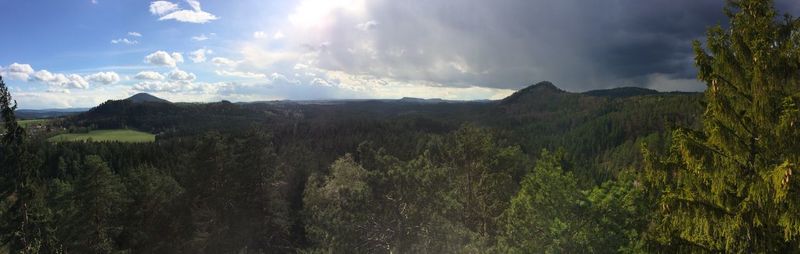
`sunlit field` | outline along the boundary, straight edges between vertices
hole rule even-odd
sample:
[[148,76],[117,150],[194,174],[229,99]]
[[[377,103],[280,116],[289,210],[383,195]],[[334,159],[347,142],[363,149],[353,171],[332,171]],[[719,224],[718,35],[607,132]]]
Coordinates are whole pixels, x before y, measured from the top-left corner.
[[82,141],[105,142],[113,142],[111,141],[134,143],[155,142],[155,135],[149,133],[125,129],[119,129],[117,130],[99,130],[91,131],[88,133],[75,133],[61,134],[50,138],[49,141],[56,142],[69,142]]

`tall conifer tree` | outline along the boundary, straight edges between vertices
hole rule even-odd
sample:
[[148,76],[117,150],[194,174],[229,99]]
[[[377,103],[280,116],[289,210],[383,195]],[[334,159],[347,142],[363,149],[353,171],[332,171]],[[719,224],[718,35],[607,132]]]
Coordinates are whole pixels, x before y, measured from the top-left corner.
[[676,248],[726,252],[783,252],[800,248],[800,181],[792,175],[800,161],[800,103],[799,85],[800,64],[800,21],[788,16],[778,17],[772,1],[758,0],[738,0],[729,2],[726,12],[731,22],[728,27],[717,26],[708,29],[705,47],[698,41],[694,41],[695,59],[698,70],[698,78],[707,84],[705,95],[706,106],[702,131],[683,129],[674,132],[672,149],[666,156],[656,157],[645,150],[647,179],[651,189],[659,196],[659,212],[655,227],[659,240]]
[[35,157],[29,152],[25,143],[25,131],[17,122],[15,117],[16,103],[12,98],[6,85],[0,76],[0,112],[3,122],[4,130],[0,144],[0,171],[2,171],[0,178],[0,197],[3,201],[0,213],[0,243],[7,245],[10,251],[17,253],[32,253],[45,252],[57,247],[52,244],[52,238],[48,236],[50,231],[47,227],[47,215],[44,200],[44,190],[36,170],[39,164]]

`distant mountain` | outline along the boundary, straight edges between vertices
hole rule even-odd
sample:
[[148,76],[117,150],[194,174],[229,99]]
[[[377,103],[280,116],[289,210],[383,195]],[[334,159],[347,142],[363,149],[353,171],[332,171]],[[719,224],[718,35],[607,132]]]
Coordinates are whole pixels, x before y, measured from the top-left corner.
[[429,103],[445,103],[449,101],[445,100],[444,100],[440,98],[434,98],[428,99],[412,97],[404,97],[399,100],[399,102],[412,103],[428,104]]
[[109,100],[85,112],[72,116],[65,120],[69,125],[86,127],[91,126],[98,129],[107,129],[130,128],[155,133],[171,130],[181,129],[188,131],[200,131],[217,128],[233,128],[232,126],[240,127],[271,120],[272,111],[266,110],[252,110],[247,108],[242,104],[236,104],[226,101],[207,103],[172,103],[144,92],[122,100]]
[[530,100],[534,100],[547,99],[547,97],[566,95],[568,93],[560,89],[550,82],[548,81],[543,81],[536,84],[532,85],[520,90],[505,98],[501,102],[501,104],[510,104]]
[[581,94],[568,92],[560,89],[550,82],[543,81],[518,91],[500,101],[499,106],[503,113],[514,118],[552,119],[563,114],[575,114],[580,112],[584,115],[599,109],[599,105],[603,105],[605,99],[597,97],[588,96]]
[[629,97],[647,95],[657,94],[661,93],[655,90],[637,87],[618,87],[620,88],[605,89],[599,90],[595,90],[584,92],[583,94],[591,96],[601,97],[618,98],[624,98]]
[[89,110],[88,108],[65,108],[61,109],[19,109],[15,111],[16,116],[21,119],[30,119],[49,118],[53,118],[65,116],[75,115]]
[[154,102],[159,103],[172,103],[168,101],[157,97],[147,93],[138,93],[124,100],[128,100],[134,103]]

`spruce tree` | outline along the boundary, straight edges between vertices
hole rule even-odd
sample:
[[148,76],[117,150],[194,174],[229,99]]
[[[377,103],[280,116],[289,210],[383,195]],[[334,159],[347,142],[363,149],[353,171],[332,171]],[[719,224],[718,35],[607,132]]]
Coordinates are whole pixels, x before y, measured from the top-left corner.
[[17,123],[14,111],[17,107],[16,102],[12,98],[6,85],[0,76],[0,112],[5,130],[0,143],[0,169],[1,173],[0,177],[0,197],[3,201],[0,213],[0,243],[7,246],[13,253],[31,253],[46,252],[50,249],[57,248],[52,237],[48,237],[51,231],[47,226],[48,214],[44,201],[45,190],[37,171],[39,163],[35,156],[29,152],[25,139],[25,130]]
[[75,189],[75,199],[80,212],[72,219],[74,234],[68,244],[71,249],[83,253],[112,253],[116,248],[116,238],[121,231],[119,220],[119,215],[126,202],[124,194],[124,186],[118,177],[111,171],[106,162],[96,155],[90,155],[85,158],[85,168],[77,182]]
[[695,58],[699,79],[706,83],[705,100],[706,105],[702,130],[680,129],[673,132],[671,150],[665,156],[657,156],[644,149],[648,188],[658,197],[659,213],[654,222],[655,236],[662,243],[674,247],[676,251],[701,250],[715,252],[784,252],[800,249],[800,181],[792,176],[800,161],[800,116],[798,78],[800,71],[800,21],[789,16],[778,17],[772,1],[758,0],[730,1],[725,11],[730,20],[729,27],[716,26],[708,29],[705,47],[698,41],[694,42]]

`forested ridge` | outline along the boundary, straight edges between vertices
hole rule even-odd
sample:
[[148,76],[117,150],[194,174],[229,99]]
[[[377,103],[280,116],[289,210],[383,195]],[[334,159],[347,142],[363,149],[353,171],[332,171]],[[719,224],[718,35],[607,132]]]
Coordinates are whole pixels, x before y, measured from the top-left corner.
[[47,133],[28,132],[15,121],[15,101],[0,77],[0,107],[3,119],[0,186],[0,252],[17,253],[615,253],[707,252],[712,253],[788,253],[800,250],[800,200],[797,195],[798,181],[792,176],[800,159],[800,133],[795,125],[800,118],[798,71],[800,67],[800,20],[789,17],[779,18],[769,1],[746,0],[729,3],[730,27],[710,27],[706,43],[694,42],[698,78],[709,85],[705,93],[665,93],[639,88],[622,88],[576,93],[565,91],[546,81],[531,85],[500,101],[376,100],[315,102],[173,103],[143,94],[134,99],[106,102],[86,112],[52,121],[67,131],[127,128],[156,133],[155,143],[89,142],[47,142]]

